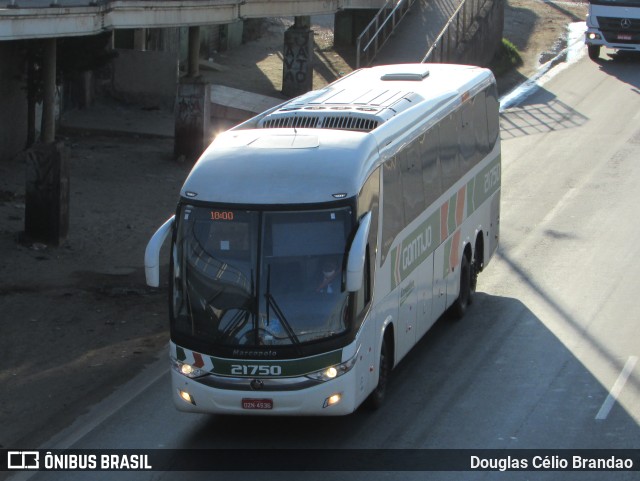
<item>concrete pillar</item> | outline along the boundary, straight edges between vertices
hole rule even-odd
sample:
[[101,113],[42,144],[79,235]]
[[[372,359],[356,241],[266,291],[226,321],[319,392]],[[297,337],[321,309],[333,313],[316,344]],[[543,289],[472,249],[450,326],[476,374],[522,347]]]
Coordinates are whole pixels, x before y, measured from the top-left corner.
[[289,97],[294,97],[312,90],[313,86],[313,66],[314,44],[313,33],[310,27],[310,16],[303,16],[301,17],[296,17],[294,25],[285,31],[284,38],[283,61],[283,86],[282,90],[283,94]]
[[69,175],[69,166],[66,150],[61,142],[57,143],[38,144],[25,152],[26,160],[25,224],[25,234],[27,239],[31,241],[39,241],[44,243],[58,246],[67,238],[69,226],[69,194],[70,190]]
[[210,123],[211,109],[210,86],[199,78],[200,27],[189,27],[188,72],[186,77],[180,80],[176,97],[175,118],[174,153],[175,159],[182,158],[189,161],[197,159],[211,141],[211,128]]
[[174,154],[175,158],[182,158],[189,161],[197,159],[209,144],[212,136],[210,121],[211,115],[211,109],[210,86],[198,79],[184,78],[178,86],[175,110],[175,127]]
[[56,61],[57,49],[56,38],[44,40],[43,79],[43,95],[42,122],[41,141],[44,143],[52,143],[55,139],[55,104],[56,82]]
[[28,55],[27,76],[27,138],[25,147],[28,148],[32,146],[36,141],[36,114],[37,92],[37,87],[35,61],[30,54]]
[[191,26],[188,31],[189,38],[188,47],[188,77],[193,78],[199,76],[199,68],[200,46],[200,27],[196,26]]
[[134,49],[140,51],[147,51],[147,28],[141,28],[134,30]]
[[26,151],[25,235],[27,239],[40,241],[48,244],[59,245],[67,238],[69,224],[69,168],[66,152],[62,143],[55,143],[55,109],[57,44],[55,38],[44,40],[43,67],[43,98],[41,143]]

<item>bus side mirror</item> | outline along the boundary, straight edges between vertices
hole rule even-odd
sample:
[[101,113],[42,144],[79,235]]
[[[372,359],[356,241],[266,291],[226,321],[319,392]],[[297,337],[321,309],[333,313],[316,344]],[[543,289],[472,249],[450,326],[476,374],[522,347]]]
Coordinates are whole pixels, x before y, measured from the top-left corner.
[[161,248],[173,225],[176,216],[172,216],[154,233],[146,247],[145,254],[145,273],[147,285],[153,287],[159,287],[159,260]]
[[346,290],[350,292],[356,292],[360,290],[362,286],[364,273],[367,242],[371,223],[371,213],[369,212],[361,218],[359,226],[350,248],[348,256],[346,278]]

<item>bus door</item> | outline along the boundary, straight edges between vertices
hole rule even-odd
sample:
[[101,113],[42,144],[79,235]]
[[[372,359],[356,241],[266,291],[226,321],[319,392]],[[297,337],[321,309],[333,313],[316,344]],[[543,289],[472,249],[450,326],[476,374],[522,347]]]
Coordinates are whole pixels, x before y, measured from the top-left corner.
[[417,327],[416,325],[418,289],[416,284],[415,275],[411,275],[400,284],[399,289],[399,307],[398,340],[397,347],[398,351],[396,359],[400,359],[415,345]]
[[419,267],[419,279],[420,283],[418,291],[417,325],[416,330],[416,342],[425,334],[435,321],[432,314],[433,296],[433,266],[434,256],[432,255]]
[[[442,244],[436,250],[434,254],[433,269],[433,286],[432,315],[432,319],[435,320],[446,310],[447,290],[446,283],[445,258],[444,254],[446,245]],[[447,263],[447,271],[448,269],[448,261]]]

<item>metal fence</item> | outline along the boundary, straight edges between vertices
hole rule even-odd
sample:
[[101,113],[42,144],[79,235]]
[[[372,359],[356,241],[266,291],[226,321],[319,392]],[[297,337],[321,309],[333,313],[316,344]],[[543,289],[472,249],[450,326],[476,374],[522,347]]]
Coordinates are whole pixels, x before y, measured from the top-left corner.
[[394,31],[415,0],[400,0],[396,2],[392,0],[387,0],[385,4],[378,12],[362,33],[358,36],[357,41],[356,68],[369,65]]
[[422,63],[449,63],[456,60],[454,56],[457,51],[459,46],[465,39],[476,18],[488,0],[463,0],[433,43],[422,60]]

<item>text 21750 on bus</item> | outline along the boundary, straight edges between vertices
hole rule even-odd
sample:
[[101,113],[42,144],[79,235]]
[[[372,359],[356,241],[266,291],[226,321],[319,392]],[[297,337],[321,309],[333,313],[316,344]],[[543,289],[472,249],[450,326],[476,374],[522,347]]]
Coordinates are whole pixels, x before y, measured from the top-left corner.
[[166,237],[171,234],[169,273],[172,380],[174,403],[182,411],[268,415],[341,415],[353,412],[363,401],[376,408],[383,400],[390,372],[446,310],[461,318],[470,303],[477,277],[497,249],[500,211],[500,154],[498,107],[495,79],[489,70],[468,66],[424,64],[405,64],[361,69],[320,90],[307,93],[262,114],[218,136],[198,160],[182,188],[177,212],[151,238],[145,256],[148,284],[159,285],[159,251]]

